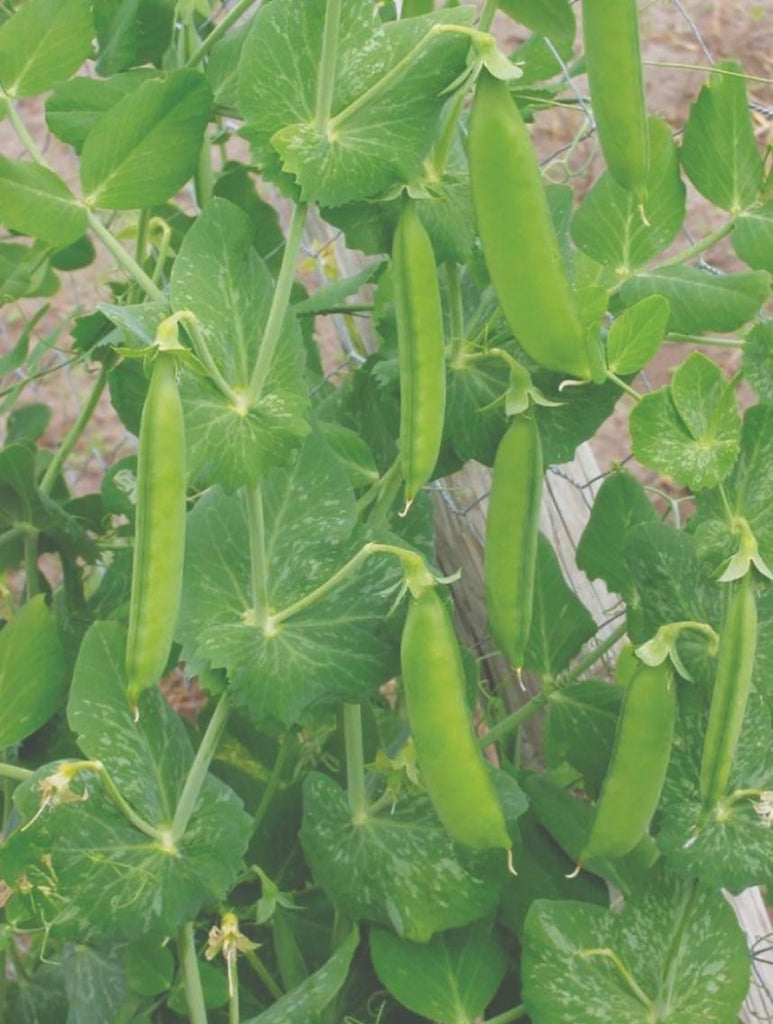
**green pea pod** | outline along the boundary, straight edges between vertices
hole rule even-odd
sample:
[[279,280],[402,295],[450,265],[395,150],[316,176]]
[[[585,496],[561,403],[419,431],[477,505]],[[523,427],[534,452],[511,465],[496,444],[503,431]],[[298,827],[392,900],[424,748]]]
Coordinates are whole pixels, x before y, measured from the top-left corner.
[[155,357],[150,385],[141,418],[137,480],[136,526],[128,634],[126,650],[127,691],[130,702],[135,706],[141,693],[159,681],[168,660],[180,601],[184,553],[186,500],[185,441],[182,407],[176,380],[175,356],[161,350]]
[[429,796],[445,828],[459,842],[476,849],[500,847],[510,850],[511,843],[493,783],[476,744],[465,699],[465,679],[462,659],[449,613],[434,588],[429,588],[411,601],[403,632],[401,650],[402,680],[407,712],[415,745],[417,758]]
[[436,263],[431,242],[413,203],[406,201],[403,206],[394,237],[392,259],[399,354],[401,415],[400,424],[400,446],[407,506],[430,478],[437,462],[443,432],[446,392],[444,329]]
[[469,159],[473,200],[486,264],[503,313],[522,348],[540,365],[555,372],[588,380],[592,376],[585,336],[556,237],[536,155],[527,129],[505,83],[483,71],[478,79],[469,127]]
[[718,659],[700,770],[700,792],[705,808],[713,807],[727,792],[734,755],[741,732],[750,690],[757,642],[757,609],[749,573],[740,580],[732,584],[720,634]]
[[539,512],[544,471],[541,442],[534,411],[514,419],[499,444],[494,465],[486,526],[485,567],[486,601],[489,627],[493,638],[512,666],[518,669],[522,666],[532,620],[534,582],[537,552]]
[[665,779],[673,737],[676,713],[675,687],[670,667],[665,662],[655,668],[641,664],[630,681],[624,698],[609,769],[605,778],[590,833],[580,857],[580,865],[593,858],[617,858],[628,854],[645,836],[659,801]]
[[632,192],[638,203],[642,204],[646,198],[646,182],[649,166],[649,137],[641,58],[638,13],[636,0],[583,0],[583,20],[586,64],[593,112],[604,157],[611,176],[624,188]]

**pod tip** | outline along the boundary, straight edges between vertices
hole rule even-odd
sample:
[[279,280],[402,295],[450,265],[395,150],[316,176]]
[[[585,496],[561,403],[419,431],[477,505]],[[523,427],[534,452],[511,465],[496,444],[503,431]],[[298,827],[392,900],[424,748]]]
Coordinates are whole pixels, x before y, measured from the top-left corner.
[[582,863],[581,861],[576,864],[575,870],[565,876],[568,880],[572,880],[576,879],[579,875],[582,869]]
[[514,865],[512,849],[511,847],[508,847],[506,851],[507,855],[507,869],[509,873],[515,877],[517,877],[518,873]]

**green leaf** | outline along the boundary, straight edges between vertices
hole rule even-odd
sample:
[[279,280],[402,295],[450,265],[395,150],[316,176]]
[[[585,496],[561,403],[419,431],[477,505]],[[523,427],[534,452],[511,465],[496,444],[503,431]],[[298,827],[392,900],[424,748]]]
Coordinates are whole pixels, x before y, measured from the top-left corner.
[[630,306],[648,296],[658,294],[666,297],[672,309],[667,328],[670,333],[693,335],[709,331],[728,332],[738,329],[755,316],[770,296],[771,276],[763,271],[718,275],[688,266],[673,266],[646,272],[629,279],[623,284],[620,295],[624,304]]
[[174,978],[174,958],[169,948],[150,941],[145,937],[132,943],[125,950],[125,974],[128,985],[132,992],[145,996],[157,996],[171,988]]
[[761,402],[768,404],[773,404],[773,322],[767,321],[755,325],[748,334],[743,351],[743,372],[744,376],[755,390]]
[[498,444],[507,426],[504,400],[500,401],[508,388],[509,370],[506,363],[499,356],[472,360],[461,360],[448,368],[445,426],[444,431],[456,454],[463,462],[473,458],[489,466],[493,465]]
[[685,216],[685,188],[680,178],[679,163],[669,125],[655,118],[650,118],[650,169],[647,180],[647,199],[644,206],[645,222],[632,194],[617,184],[606,171],[592,187],[577,210],[572,222],[572,236],[578,248],[599,263],[613,268],[621,277],[625,277],[666,249],[678,234]]
[[15,1022],[22,1024],[61,1024],[62,1005],[67,1001],[64,972],[59,964],[42,964],[30,978],[21,978],[15,985],[9,986],[8,999],[8,1016]]
[[187,373],[182,387],[190,473],[205,486],[216,482],[231,492],[244,485],[254,486],[271,466],[285,462],[309,428],[305,418],[308,398],[303,376],[304,357],[300,332],[292,310],[286,313],[273,361],[260,400],[247,408],[247,394],[253,367],[260,351],[274,293],[274,280],[252,246],[253,228],[247,215],[225,199],[213,199],[186,235],[171,274],[171,299],[174,310],[192,312],[217,370],[244,404],[238,406],[207,378]]
[[568,0],[499,0],[498,7],[515,21],[525,25],[539,35],[546,36],[555,42],[572,41],[575,35],[576,27],[574,14]]
[[111,209],[137,209],[162,203],[176,193],[194,172],[211,111],[212,97],[204,75],[192,70],[178,70],[161,79],[154,78],[144,82],[103,114],[91,129],[83,146],[81,164],[81,181],[87,203],[92,206]]
[[[174,847],[148,837],[127,822],[104,791],[99,778],[90,771],[79,772],[71,787],[77,801],[54,803],[39,814],[41,799],[39,784],[57,765],[47,765],[16,789],[15,801],[28,827],[13,833],[0,852],[0,875],[11,885],[24,875],[32,888],[21,887],[13,901],[17,918],[46,921],[54,931],[86,938],[95,934],[120,934],[131,937],[152,932],[168,932],[194,917],[205,902],[221,899],[235,880],[252,824],[232,790],[212,777],[207,777],[185,834]],[[140,703],[140,720],[135,724],[125,693],[124,654],[126,633],[118,623],[95,623],[86,634],[76,665],[68,710],[70,726],[80,734],[79,744],[86,755],[102,760],[127,802],[154,826],[168,827],[193,756],[182,722],[157,690],[146,692]]]
[[[662,799],[658,842],[669,864],[681,874],[698,878],[708,886],[728,888],[735,894],[769,876],[773,870],[773,832],[768,821],[757,812],[758,801],[753,798],[721,801],[705,821],[699,789],[700,768],[707,720],[706,708],[700,706],[700,694],[689,694],[680,701],[679,722]],[[760,696],[752,693],[747,706],[742,733],[735,753],[730,783],[731,794],[736,790],[773,790],[773,734],[769,710]]]
[[462,929],[448,931],[433,937],[427,944],[420,944],[401,938],[386,930],[375,928],[370,932],[370,953],[377,976],[389,993],[410,1010],[423,1017],[446,1024],[472,1024],[479,1019],[496,992],[504,976],[507,964],[506,953],[491,921],[482,921]]
[[649,363],[656,353],[665,334],[670,314],[670,307],[668,301],[660,295],[653,295],[635,304],[615,318],[609,331],[607,342],[607,358],[609,369],[618,375],[625,376],[636,373]]
[[46,248],[40,243],[30,247],[12,243],[0,244],[0,305],[27,295],[40,294],[39,287],[44,283],[49,267]]
[[[628,899],[622,912],[616,914],[591,905],[540,900],[534,902],[526,921],[522,966],[524,1002],[534,1024],[564,1024],[571,1020],[586,1024],[649,1024],[656,1019],[665,1024],[729,1024],[737,1013],[748,988],[750,968],[745,939],[732,910],[720,893],[694,889],[693,884],[658,870],[647,885]],[[617,958],[617,964],[603,952],[608,950]]]
[[251,22],[247,20],[220,39],[211,49],[206,64],[205,71],[217,105],[239,109],[238,80],[239,64],[243,46],[251,26]]
[[69,1005],[67,1024],[103,1024],[114,1019],[122,1005],[126,994],[126,982],[123,967],[123,946],[111,946],[99,948],[79,943],[65,948],[62,966]]
[[730,472],[738,453],[740,442],[740,422],[733,388],[718,365],[700,353],[693,353],[675,372],[671,385],[643,397],[632,411],[629,419],[634,455],[642,464],[667,475],[696,491],[717,485]]
[[267,1010],[255,1017],[249,1019],[245,1024],[309,1024],[324,1011],[343,987],[347,978],[353,957],[359,942],[359,935],[356,927],[348,935],[325,964],[296,987],[278,1000]]
[[578,446],[593,435],[604,421],[611,415],[620,396],[620,390],[614,383],[608,382],[600,386],[590,385],[558,391],[562,379],[558,376],[536,371],[533,376],[534,383],[546,398],[557,403],[555,406],[536,406],[536,414],[542,442],[545,465],[558,465],[572,460]]
[[378,481],[380,476],[371,451],[367,444],[356,432],[336,423],[320,423],[322,433],[327,443],[334,452],[344,467],[349,485],[354,489],[365,487]]
[[42,437],[51,420],[52,411],[50,407],[41,403],[34,403],[29,405],[19,406],[8,416],[6,428],[6,439],[8,443],[15,442],[30,442],[34,444]]
[[[418,177],[437,128],[437,118],[447,98],[441,94],[464,69],[470,42],[457,34],[427,35],[434,22],[469,24],[473,11],[464,7],[428,16],[379,24],[374,18],[370,0],[345,0],[342,12],[331,120],[322,130],[315,124],[316,94],[323,39],[325,4],[322,0],[288,0],[259,9],[242,51],[239,76],[240,108],[245,118],[246,131],[260,163],[276,164],[277,153],[285,172],[296,177],[303,198],[331,206],[364,199]],[[392,79],[389,74],[405,59],[405,67]],[[412,52],[421,42],[422,47],[412,60]],[[349,113],[355,100],[361,103]]]
[[0,747],[6,748],[16,745],[34,732],[52,716],[64,698],[66,683],[64,654],[55,621],[42,594],[25,603],[0,632]]
[[0,156],[0,223],[12,230],[38,238],[56,247],[63,247],[74,241],[84,233],[87,225],[87,212],[84,206],[76,200],[62,180],[52,170],[23,160],[11,160]]
[[[187,659],[205,660],[228,670],[235,698],[246,707],[256,723],[294,723],[313,702],[344,699],[361,702],[396,672],[396,638],[389,633],[387,617],[403,575],[395,558],[374,555],[323,599],[281,623],[273,633],[266,636],[253,610],[249,535],[246,505],[241,495],[229,497],[215,489],[200,500],[188,519],[185,579],[178,632]],[[329,579],[368,539],[354,530],[355,504],[342,467],[319,435],[311,434],[288,469],[274,470],[262,482],[268,609],[275,612],[288,607]]]
[[764,180],[763,162],[757,150],[742,68],[737,62],[726,60],[718,63],[691,108],[689,117],[684,129],[681,158],[686,173],[699,192],[715,205],[737,215],[756,201]]
[[730,238],[736,253],[748,266],[773,273],[773,200],[744,211],[738,218]]
[[58,82],[70,77],[90,55],[93,28],[89,0],[30,0],[0,27],[0,84],[9,96],[31,96],[45,91]]
[[552,678],[565,668],[582,647],[597,631],[593,618],[565,581],[556,555],[549,541],[540,533],[538,548],[532,625],[524,657],[524,668]]
[[394,812],[370,816],[353,823],[345,792],[330,777],[311,772],[304,781],[304,814],[300,840],[315,879],[323,888],[336,906],[354,920],[364,919],[391,926],[404,938],[424,942],[438,931],[461,926],[488,915],[497,903],[499,886],[480,873],[480,865],[491,862],[491,854],[475,855],[457,848],[425,798],[408,798],[401,800]]
[[622,694],[620,687],[597,681],[586,681],[551,691],[549,698],[549,715],[545,727],[545,752],[551,763],[559,763],[564,760],[583,775],[589,794],[596,795],[606,774],[613,746]]
[[624,559],[624,544],[630,529],[637,524],[657,521],[656,513],[641,484],[623,469],[607,477],[596,496],[588,523],[580,539],[576,554],[577,566],[592,579],[602,579],[611,591],[621,594],[626,601],[631,599],[633,588],[633,580]]
[[96,79],[85,77],[78,77],[56,86],[46,102],[46,124],[53,134],[80,152],[91,129],[103,114],[149,79],[159,77],[159,71],[141,68],[106,79]]
[[146,63],[159,64],[172,39],[175,11],[175,0],[94,0],[94,14],[96,31],[100,50],[96,65],[98,73],[104,76]]

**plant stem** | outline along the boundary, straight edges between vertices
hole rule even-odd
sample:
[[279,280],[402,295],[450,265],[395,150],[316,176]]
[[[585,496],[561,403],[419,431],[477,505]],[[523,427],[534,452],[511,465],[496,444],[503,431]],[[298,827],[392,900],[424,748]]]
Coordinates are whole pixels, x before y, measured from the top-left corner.
[[327,0],[322,48],[318,77],[315,116],[315,126],[320,133],[325,133],[331,112],[335,80],[342,0]]
[[181,839],[185,832],[194,809],[216,748],[226,724],[230,708],[227,689],[221,696],[194,758],[176,808],[172,825],[172,838],[175,843]]
[[25,780],[33,775],[34,771],[15,765],[5,762],[0,762],[0,777],[21,781]]
[[548,698],[545,693],[540,692],[531,697],[527,702],[492,727],[486,734],[478,738],[478,746],[483,749],[501,740],[547,704]]
[[212,356],[200,326],[194,315],[190,314],[181,315],[181,319],[190,337],[195,354],[206,369],[213,383],[230,402],[238,408],[241,403],[240,397],[231,387],[220,372]]
[[88,222],[89,226],[113,256],[118,264],[142,289],[149,298],[158,301],[164,301],[164,294],[136,262],[130,254],[103,224],[92,211],[88,211]]
[[290,294],[292,288],[307,210],[306,205],[298,205],[294,208],[286,242],[281,267],[276,281],[274,293],[260,348],[248,389],[248,404],[251,408],[258,402],[270,370],[288,306]]
[[84,405],[78,417],[66,435],[45,471],[40,483],[39,488],[42,494],[49,495],[63,466],[92,417],[108,380],[108,369],[103,365]]
[[573,667],[560,676],[556,682],[557,687],[565,686],[577,679],[589,668],[597,662],[621,639],[627,634],[627,623],[623,622],[610,633],[608,637],[602,641]]
[[367,819],[368,811],[365,787],[364,756],[361,709],[359,704],[345,703],[343,707],[344,735],[345,739],[348,799],[352,820],[356,825]]
[[178,945],[180,964],[189,1016],[191,1024],[207,1024],[207,1015],[194,942],[193,923],[187,923],[178,929]]
[[239,0],[234,6],[213,29],[195,52],[187,61],[185,67],[195,67],[209,52],[215,44],[241,16],[254,4],[257,0]]
[[450,344],[450,356],[452,364],[457,359],[461,352],[465,341],[463,301],[462,297],[460,267],[456,262],[450,262],[445,264],[448,301]]
[[613,382],[622,390],[637,402],[640,402],[642,396],[633,388],[624,381],[616,374],[607,368],[606,375],[609,380]]
[[478,25],[479,31],[487,32],[490,30],[498,4],[498,0],[485,0],[484,7]]
[[462,87],[453,97],[447,108],[439,137],[434,149],[432,164],[437,180],[441,180],[457,133],[459,121],[466,101],[468,90]]
[[169,836],[149,823],[134,811],[123,796],[104,765],[101,761],[83,761],[82,767],[91,769],[98,775],[107,793],[121,812],[134,827],[156,841],[161,843],[166,847],[169,842]]
[[694,902],[699,892],[697,879],[692,881],[686,893],[679,912],[679,916],[671,942],[668,948],[662,988],[665,992],[666,998],[669,1002],[676,979],[676,974],[680,964],[678,955]]
[[247,950],[244,955],[247,961],[264,984],[269,992],[275,1000],[280,998],[285,994],[274,978],[269,970],[254,950]]
[[274,765],[257,809],[253,818],[253,833],[257,832],[265,817],[281,782],[282,771],[289,752],[289,743],[286,738],[280,745]]
[[747,73],[737,72],[713,66],[700,65],[676,62],[662,62],[645,60],[641,62],[645,65],[644,66],[664,68],[672,68],[691,71],[699,71],[747,80],[769,85],[773,83],[773,79],[768,77],[752,75]]
[[506,1011],[486,1021],[485,1024],[509,1024],[522,1018],[526,1015],[526,1009],[524,1004],[520,1004],[509,1011]]
[[403,480],[402,463],[402,458],[398,455],[395,461],[382,478],[379,492],[368,517],[368,524],[372,529],[381,525],[386,521],[387,515],[401,486]]
[[26,150],[36,163],[52,171],[51,166],[29,132],[21,116],[12,101],[9,98],[6,104],[5,111],[13,127]]
[[256,623],[264,621],[268,613],[268,596],[266,570],[265,537],[265,523],[261,487],[257,486],[245,489],[248,511],[248,520],[252,600]]
[[38,547],[39,531],[30,527],[24,531],[24,540],[23,544],[25,572],[25,587],[26,601],[39,594],[38,565]]
[[709,249],[733,230],[737,219],[733,217],[722,225],[676,256],[658,265],[655,269],[660,270],[683,264]]
[[228,986],[228,1014],[229,1024],[240,1024],[239,994],[238,973],[238,968],[236,959],[232,959],[227,962]]
[[595,948],[593,949],[584,949],[579,952],[579,956],[586,958],[597,956],[610,960],[635,997],[651,1012],[654,1008],[654,1004],[638,984],[632,974],[614,951],[608,948]]
[[695,335],[668,334],[664,340],[667,342],[678,343],[693,343],[710,346],[733,348],[743,348],[746,340],[737,338],[729,338],[725,339],[711,338]]

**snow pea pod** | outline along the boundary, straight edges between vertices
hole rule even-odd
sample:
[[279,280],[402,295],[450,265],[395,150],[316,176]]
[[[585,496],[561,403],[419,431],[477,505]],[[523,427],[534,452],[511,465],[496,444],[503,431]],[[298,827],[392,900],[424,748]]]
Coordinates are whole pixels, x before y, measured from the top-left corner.
[[624,188],[631,191],[640,205],[646,198],[646,182],[649,166],[649,139],[640,47],[638,13],[636,0],[583,0],[583,15],[585,54],[592,107],[605,160],[611,176]]
[[130,702],[135,706],[141,693],[158,682],[168,661],[180,600],[184,554],[186,498],[185,443],[182,406],[176,380],[175,356],[161,350],[155,357],[150,385],[141,416],[137,480],[136,527],[126,657],[127,691]]
[[605,778],[590,833],[580,857],[580,865],[593,858],[617,858],[628,854],[645,836],[659,801],[665,779],[673,737],[676,712],[675,686],[669,664],[665,662],[655,667],[640,665],[631,679],[624,698],[609,769]]
[[533,411],[514,419],[499,444],[494,465],[486,526],[485,567],[486,599],[488,621],[493,639],[514,668],[521,668],[531,625],[538,535],[538,522],[544,470],[541,443],[535,415]]
[[749,572],[741,580],[730,585],[731,589],[720,634],[718,659],[700,770],[700,794],[706,809],[714,806],[727,792],[734,755],[741,732],[750,691],[757,641],[757,609]]
[[401,211],[393,242],[392,261],[400,372],[400,449],[405,485],[406,508],[410,505],[419,491],[429,480],[437,462],[443,431],[446,390],[444,329],[436,263],[431,242],[413,203],[406,201]]
[[469,127],[469,158],[473,201],[486,264],[503,313],[522,348],[541,366],[562,374],[590,380],[592,373],[585,336],[553,226],[538,162],[527,128],[505,84],[483,71],[478,79]]
[[476,744],[466,703],[464,668],[450,615],[434,588],[430,587],[411,600],[403,631],[401,649],[402,681],[408,717],[415,745],[418,763],[430,798],[441,821],[450,834],[461,843],[476,849],[500,847],[510,850],[511,843],[493,783]]

